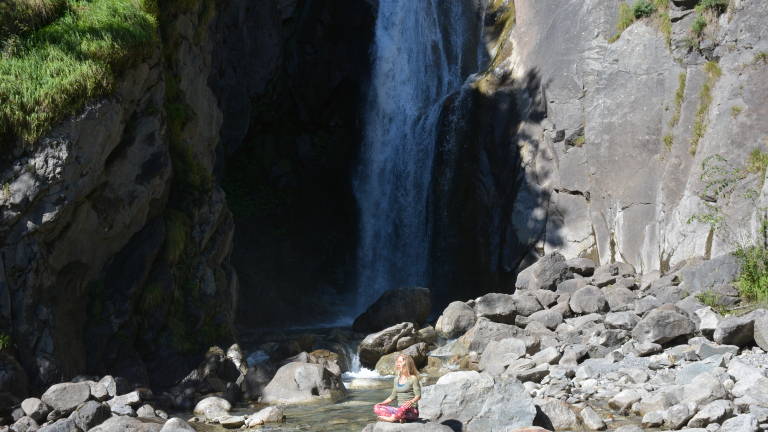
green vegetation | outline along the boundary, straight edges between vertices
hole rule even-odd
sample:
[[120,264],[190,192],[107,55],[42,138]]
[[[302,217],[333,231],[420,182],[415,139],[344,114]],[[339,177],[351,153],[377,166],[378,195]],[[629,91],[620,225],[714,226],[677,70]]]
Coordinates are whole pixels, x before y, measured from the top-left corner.
[[707,75],[706,79],[699,94],[700,102],[697,107],[696,116],[696,121],[693,128],[693,135],[691,139],[691,145],[689,151],[693,157],[696,153],[698,143],[705,133],[707,127],[706,118],[712,99],[711,93],[717,81],[722,74],[720,67],[715,61],[710,61],[704,65],[704,69]]
[[729,0],[703,0],[695,6],[696,17],[691,26],[692,33],[693,32],[699,40],[703,35],[704,30],[709,27],[716,28],[718,16],[727,10],[729,4]]
[[28,142],[35,140],[49,129],[52,124],[81,109],[86,103],[111,92],[116,80],[116,74],[137,63],[158,45],[155,5],[149,0],[8,0],[3,3],[1,39],[3,46],[0,78],[0,135],[21,137]]
[[754,60],[753,60],[755,64],[762,62],[764,64],[768,64],[768,52],[760,52],[755,56]]
[[[705,203],[708,212],[693,215],[687,222],[697,221],[707,224],[730,246],[735,257],[742,267],[741,272],[736,282],[742,298],[749,302],[768,302],[768,236],[768,207],[762,207],[758,204],[759,192],[745,184],[743,171],[753,170],[764,175],[766,166],[768,166],[768,156],[758,150],[752,152],[744,170],[735,167],[720,155],[708,156],[702,163],[703,172],[700,180],[707,182],[703,195],[714,195],[719,201],[715,204]],[[752,231],[749,219],[741,219],[727,216],[721,209],[735,198],[743,200],[750,205],[757,220],[758,228]]]
[[582,135],[573,140],[573,145],[577,147],[581,147],[585,142],[585,135]]
[[760,185],[759,189],[761,190],[763,185],[766,171],[768,167],[768,153],[763,152],[759,149],[755,147],[750,153],[745,164],[745,172],[751,174],[756,174],[760,176]]
[[667,152],[671,151],[674,139],[674,137],[672,133],[668,133],[663,137],[664,147],[665,151]]
[[618,36],[632,24],[634,23],[635,19],[635,15],[632,9],[625,3],[621,2],[619,13],[619,21],[617,25],[617,29],[619,33],[615,36],[618,40]]
[[164,244],[165,248],[164,257],[169,263],[176,263],[183,253],[188,239],[187,234],[191,224],[189,220],[185,214],[176,210],[169,209],[163,212],[166,231]]
[[637,0],[631,9],[633,15],[635,19],[645,18],[651,16],[657,9],[654,2],[650,2],[646,0]]
[[0,330],[0,351],[6,350],[11,348],[13,345],[12,339],[10,335],[4,330]]
[[162,304],[164,300],[163,289],[161,285],[157,283],[152,283],[145,286],[142,295],[139,305],[140,310],[145,313],[152,311],[153,309]]
[[669,124],[670,128],[671,128],[677,125],[680,119],[681,111],[682,104],[684,99],[686,84],[687,77],[686,73],[681,73],[679,76],[679,86],[675,94],[675,111],[671,119]]
[[706,305],[711,307],[721,315],[726,315],[729,311],[728,307],[720,304],[720,296],[717,294],[710,291],[697,294],[696,299]]
[[733,106],[731,109],[731,113],[733,118],[735,118],[742,112],[743,108],[744,107],[738,106]]
[[706,28],[707,24],[706,20],[701,16],[697,16],[694,20],[691,26],[692,31],[697,35],[700,35],[703,31]]

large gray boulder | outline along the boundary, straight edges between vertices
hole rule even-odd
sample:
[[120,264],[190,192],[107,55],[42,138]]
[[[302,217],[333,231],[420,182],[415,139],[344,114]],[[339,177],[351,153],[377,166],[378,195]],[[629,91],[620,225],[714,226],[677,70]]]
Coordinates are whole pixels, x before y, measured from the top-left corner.
[[524,331],[516,326],[493,322],[485,318],[480,318],[472,329],[469,330],[466,334],[459,338],[458,343],[468,352],[474,351],[480,353],[484,351],[486,347],[491,341],[512,338],[519,338],[524,337]]
[[737,317],[733,316],[725,319],[718,324],[714,332],[713,337],[714,341],[720,344],[742,346],[746,345],[754,340],[754,324],[756,319],[768,316],[768,312],[764,309],[758,309],[742,317]]
[[497,341],[491,341],[485,349],[479,363],[479,369],[495,376],[500,375],[506,370],[509,365],[526,354],[526,344],[522,339],[509,338]]
[[86,432],[102,423],[111,417],[111,410],[109,406],[100,402],[90,401],[76,409],[70,417],[77,425],[81,429]]
[[358,350],[358,355],[361,362],[365,365],[374,366],[383,355],[394,352],[397,348],[397,342],[402,338],[412,336],[416,333],[414,325],[408,321],[404,323],[398,324],[373,334],[368,335],[361,343]]
[[561,282],[573,278],[573,273],[566,262],[565,257],[556,251],[548,254],[532,265],[519,273],[515,285],[517,289],[524,290],[532,290],[545,289],[554,291]]
[[555,430],[567,430],[580,429],[582,424],[581,420],[570,408],[567,403],[559,400],[552,400],[540,406],[542,412],[548,419]]
[[614,312],[634,310],[634,303],[637,297],[633,291],[625,287],[617,286],[612,287],[607,287],[602,289],[603,295],[607,300],[610,310]]
[[439,336],[450,339],[456,338],[464,334],[475,325],[476,321],[475,311],[464,302],[457,301],[450,303],[439,319],[435,329]]
[[510,431],[520,427],[532,426],[536,413],[536,409],[532,399],[521,383],[513,378],[495,378],[487,374],[473,372],[454,372],[441,377],[435,385],[423,388],[420,404],[420,417],[429,419],[433,422],[442,423],[453,421],[461,423],[462,430],[469,432],[493,432]]
[[500,293],[489,293],[478,299],[474,307],[475,313],[478,318],[483,317],[495,322],[510,324],[514,324],[517,310],[514,296]]
[[572,311],[577,314],[603,313],[609,311],[609,304],[599,288],[589,285],[580,289],[570,296],[571,298],[569,304]]
[[171,430],[164,429],[165,420],[161,419],[142,418],[118,416],[115,416],[110,418],[103,423],[91,429],[91,432],[159,432],[162,430],[165,432],[181,432],[172,428]]
[[661,344],[671,341],[678,337],[693,334],[696,329],[695,323],[689,318],[676,312],[668,310],[660,310],[656,309],[648,313],[635,327],[632,332],[634,338],[641,343],[647,342]]
[[709,260],[701,261],[692,266],[685,267],[681,270],[683,283],[680,285],[690,292],[701,292],[706,291],[717,285],[727,284],[736,279],[741,269],[741,267],[732,254],[724,254]]
[[356,318],[353,324],[353,330],[362,333],[375,332],[403,322],[413,322],[422,327],[427,319],[431,310],[430,292],[428,288],[416,287],[402,287],[387,290],[362,314]]
[[531,315],[536,312],[540,311],[544,308],[539,301],[537,297],[532,293],[525,292],[521,293],[517,293],[513,296],[516,307],[517,314],[523,316],[527,317]]
[[708,373],[703,373],[696,377],[688,384],[684,385],[684,393],[685,397],[682,402],[694,402],[701,406],[706,405],[717,400],[727,398],[728,392],[722,384],[720,380],[712,374]]
[[736,383],[731,392],[734,397],[739,398],[749,398],[752,404],[767,408],[768,408],[768,378],[754,375],[749,379],[743,379]]
[[620,329],[630,331],[632,331],[641,320],[638,316],[631,312],[617,312],[615,313],[608,313],[605,317],[605,326],[609,329]]
[[52,386],[42,395],[41,400],[54,409],[60,411],[64,417],[73,411],[80,405],[87,402],[91,395],[90,385],[84,383],[66,383],[56,384]]
[[442,424],[431,422],[419,421],[421,422],[407,423],[402,424],[396,423],[380,422],[369,424],[363,429],[363,432],[453,432],[454,430],[450,427]]
[[298,363],[291,363],[280,368],[271,382],[263,389],[262,402],[270,404],[279,403],[311,403],[323,400],[336,401],[346,398],[348,394],[346,389],[339,376],[331,371],[322,364]]
[[39,423],[44,422],[51,409],[48,405],[39,399],[35,398],[29,398],[22,401],[21,407],[26,415],[34,420]]

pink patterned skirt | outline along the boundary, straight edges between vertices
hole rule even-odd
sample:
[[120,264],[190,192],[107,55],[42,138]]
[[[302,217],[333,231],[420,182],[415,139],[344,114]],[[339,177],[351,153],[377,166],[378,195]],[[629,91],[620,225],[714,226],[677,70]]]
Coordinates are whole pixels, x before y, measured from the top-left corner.
[[374,411],[377,415],[382,416],[389,417],[394,415],[395,419],[400,420],[413,421],[418,419],[419,413],[416,408],[406,408],[405,405],[398,408],[387,405],[378,404],[374,406]]

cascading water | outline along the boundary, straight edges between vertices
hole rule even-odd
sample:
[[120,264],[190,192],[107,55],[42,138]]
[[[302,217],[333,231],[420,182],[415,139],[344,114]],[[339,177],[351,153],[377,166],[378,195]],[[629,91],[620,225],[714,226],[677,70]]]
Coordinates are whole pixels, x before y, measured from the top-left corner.
[[474,68],[478,62],[475,45],[466,41],[476,37],[473,13],[467,13],[467,0],[380,0],[373,53],[373,72],[365,122],[365,133],[360,167],[355,180],[354,189],[361,211],[361,232],[358,256],[358,311],[365,309],[385,290],[396,286],[428,285],[431,232],[429,194],[436,137],[436,126],[444,99],[462,85],[466,77],[465,62],[469,60]]

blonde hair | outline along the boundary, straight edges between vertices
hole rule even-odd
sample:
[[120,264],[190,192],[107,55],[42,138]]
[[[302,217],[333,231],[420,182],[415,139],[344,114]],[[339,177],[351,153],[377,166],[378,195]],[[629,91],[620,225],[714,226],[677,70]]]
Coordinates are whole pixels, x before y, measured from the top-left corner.
[[418,377],[418,371],[412,358],[409,354],[404,353],[400,353],[397,358],[403,358],[403,373],[408,377]]

